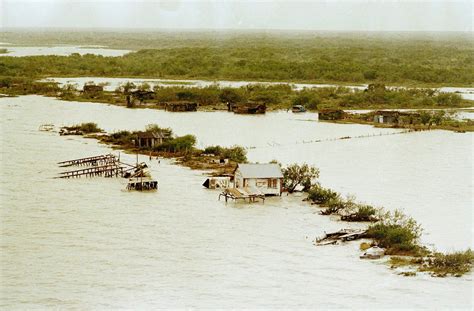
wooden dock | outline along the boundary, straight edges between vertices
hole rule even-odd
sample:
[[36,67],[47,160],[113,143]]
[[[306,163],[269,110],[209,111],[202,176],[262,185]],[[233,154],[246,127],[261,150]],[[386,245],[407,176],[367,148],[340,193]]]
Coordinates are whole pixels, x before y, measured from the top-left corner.
[[105,154],[107,155],[102,155],[96,156],[77,159],[59,162],[58,163],[59,167],[80,166],[101,166],[115,163],[118,161],[115,155],[109,154]]
[[265,199],[265,195],[262,193],[258,191],[250,189],[246,187],[247,188],[227,188],[220,194],[219,195],[219,201],[221,197],[221,196],[225,198],[225,202],[229,201],[227,200],[232,198],[235,202],[236,201],[240,199],[244,201],[248,199],[249,203],[254,202],[258,199],[261,199],[264,203]]
[[59,162],[58,166],[63,167],[82,166],[83,168],[61,172],[57,178],[69,178],[92,177],[117,177],[130,178],[126,190],[147,191],[157,190],[158,186],[158,182],[149,178],[149,173],[144,170],[149,167],[144,162],[133,165],[122,162],[115,156],[111,154],[102,155],[77,159]]
[[123,177],[124,167],[117,164],[109,164],[111,165],[94,166],[77,170],[68,171],[64,172],[61,172],[59,178],[70,178],[83,177],[81,176],[88,177],[102,176],[105,177]]

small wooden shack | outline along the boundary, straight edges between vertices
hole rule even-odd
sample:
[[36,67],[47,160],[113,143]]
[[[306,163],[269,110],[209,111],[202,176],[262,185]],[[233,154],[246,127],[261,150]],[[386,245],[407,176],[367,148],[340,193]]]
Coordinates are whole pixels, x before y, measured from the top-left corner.
[[341,120],[345,118],[347,114],[343,110],[337,109],[324,109],[318,111],[318,116],[319,120]]
[[382,110],[373,112],[373,119],[372,117],[374,123],[393,125],[407,124],[411,124],[418,123],[420,118],[420,114],[416,112],[410,112],[390,110]]
[[400,114],[398,111],[378,111],[374,112],[373,122],[375,123],[386,124],[397,124]]
[[137,147],[142,148],[152,148],[160,144],[162,144],[164,139],[166,138],[164,134],[160,132],[161,133],[153,132],[139,132],[137,136],[135,143]]
[[256,189],[265,195],[281,195],[283,187],[283,176],[281,168],[278,164],[269,163],[267,164],[239,164],[234,172],[234,188],[245,188]]
[[177,112],[188,112],[197,111],[198,104],[195,102],[179,101],[181,102],[166,102],[165,105],[165,109],[166,111]]

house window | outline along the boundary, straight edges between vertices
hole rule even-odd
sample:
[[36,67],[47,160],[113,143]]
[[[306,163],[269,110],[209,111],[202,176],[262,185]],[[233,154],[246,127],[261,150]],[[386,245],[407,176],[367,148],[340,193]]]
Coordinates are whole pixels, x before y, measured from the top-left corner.
[[268,179],[268,187],[271,188],[277,188],[277,179]]

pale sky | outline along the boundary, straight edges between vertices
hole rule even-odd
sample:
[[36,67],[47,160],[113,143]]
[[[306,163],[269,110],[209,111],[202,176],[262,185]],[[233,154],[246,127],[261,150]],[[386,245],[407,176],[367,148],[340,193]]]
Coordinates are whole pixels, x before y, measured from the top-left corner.
[[143,0],[0,0],[0,28],[15,28],[19,27],[38,28],[54,27],[59,28],[126,28],[135,29],[139,28],[162,29],[234,29],[238,30],[253,29],[270,30],[274,29],[293,30],[365,31],[472,31],[473,21],[473,3],[469,0],[313,0],[291,0],[259,1],[233,0],[228,1],[196,0],[179,0],[173,1]]

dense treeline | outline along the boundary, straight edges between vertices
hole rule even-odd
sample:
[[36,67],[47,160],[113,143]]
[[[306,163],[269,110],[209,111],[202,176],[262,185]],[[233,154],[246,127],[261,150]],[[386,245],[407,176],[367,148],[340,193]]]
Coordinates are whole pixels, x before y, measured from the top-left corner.
[[157,86],[153,88],[148,84],[136,85],[129,83],[120,86],[113,92],[79,92],[74,85],[67,84],[61,87],[51,82],[39,82],[31,79],[18,77],[0,77],[0,93],[15,95],[38,94],[58,97],[65,100],[88,101],[102,102],[123,105],[127,103],[126,97],[130,93],[130,89],[153,91],[152,95],[147,95],[146,99],[140,100],[138,104],[132,107],[150,107],[163,108],[163,103],[178,101],[191,101],[196,102],[202,107],[206,107],[226,109],[226,103],[238,103],[254,102],[265,103],[269,109],[288,109],[295,105],[303,105],[309,110],[334,109],[369,109],[432,108],[456,108],[473,106],[470,102],[462,99],[459,94],[451,93],[445,93],[432,89],[410,88],[388,88],[381,84],[372,84],[365,90],[352,89],[345,87],[332,87],[308,88],[297,90],[286,84],[276,84],[272,85],[254,84],[237,88],[223,88],[216,85],[205,87],[171,86],[167,87]]
[[163,45],[156,49],[157,45],[138,34],[133,35],[129,34],[102,38],[113,46],[143,48],[148,48],[119,57],[106,57],[93,55],[51,56],[37,56],[17,58],[8,57],[0,59],[0,76],[113,76],[169,78],[194,78],[248,80],[296,81],[346,83],[365,83],[382,82],[388,84],[432,84],[471,85],[474,80],[474,50],[471,39],[463,37],[437,39],[429,37],[422,38],[349,35],[327,35],[305,34],[292,36],[285,34],[280,36],[265,34],[228,35],[216,34],[189,34],[171,33],[163,36]]

